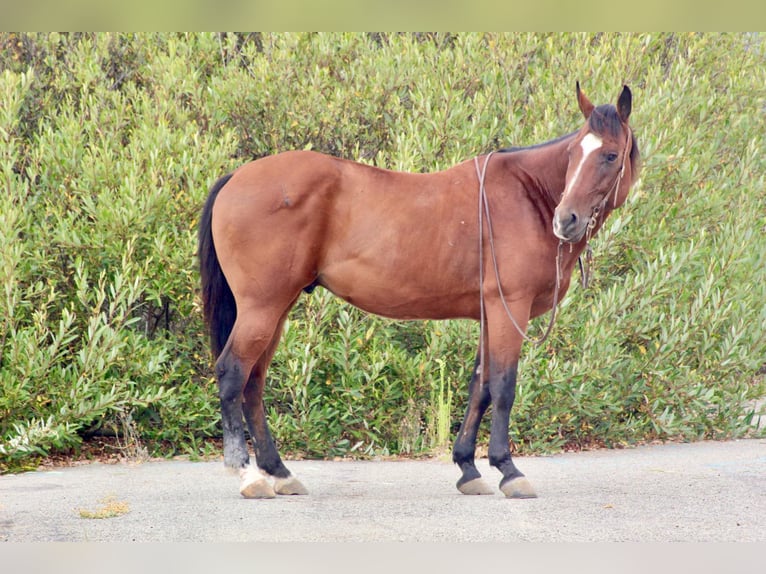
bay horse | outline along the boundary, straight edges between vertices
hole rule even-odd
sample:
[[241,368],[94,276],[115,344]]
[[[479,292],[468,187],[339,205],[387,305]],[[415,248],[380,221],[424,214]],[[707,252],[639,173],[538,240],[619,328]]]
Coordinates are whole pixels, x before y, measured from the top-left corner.
[[[505,149],[465,161],[435,174],[395,172],[310,151],[289,151],[251,161],[218,180],[212,187],[202,212],[198,242],[204,315],[209,329],[221,406],[225,465],[239,471],[241,495],[247,498],[270,498],[278,494],[307,494],[305,486],[284,466],[269,430],[263,400],[266,373],[280,339],[284,320],[302,292],[321,286],[360,309],[392,319],[472,319],[480,322],[480,343],[470,383],[467,410],[454,443],[453,460],[463,472],[456,486],[464,494],[492,494],[474,463],[478,425],[491,403],[492,408],[488,461],[503,474],[499,488],[509,498],[535,498],[535,490],[513,463],[509,446],[509,416],[515,397],[517,367],[529,320],[554,309],[567,290],[578,258],[611,211],[623,204],[637,175],[639,151],[628,121],[632,103],[631,89],[623,85],[616,104],[594,106],[576,83],[576,100],[586,121],[578,131],[535,146]],[[243,414],[252,439],[258,471],[250,463],[244,430]]]

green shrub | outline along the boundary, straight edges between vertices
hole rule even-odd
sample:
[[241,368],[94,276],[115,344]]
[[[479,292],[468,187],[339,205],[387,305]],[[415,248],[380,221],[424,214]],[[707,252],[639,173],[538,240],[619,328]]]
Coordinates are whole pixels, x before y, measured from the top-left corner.
[[[540,452],[580,446],[632,444],[649,440],[737,437],[754,432],[755,401],[766,394],[763,371],[766,354],[766,196],[761,145],[766,104],[763,35],[679,34],[0,34],[0,380],[0,471],[22,468],[52,452],[73,450],[95,433],[131,436],[154,453],[206,452],[205,440],[220,435],[216,392],[199,305],[194,241],[199,211],[213,180],[245,161],[284,150],[308,148],[395,169],[432,172],[496,147],[537,143],[574,130],[581,121],[572,95],[577,78],[595,102],[612,101],[624,81],[635,93],[633,120],[644,159],[643,175],[627,203],[595,240],[595,280],[592,290],[573,289],[562,304],[553,337],[543,347],[525,347],[511,429],[519,451]],[[466,322],[393,322],[363,314],[319,290],[301,300],[291,316],[270,373],[267,402],[274,435],[285,452],[304,456],[418,454],[448,447],[465,407],[466,387],[477,343],[477,326]]]

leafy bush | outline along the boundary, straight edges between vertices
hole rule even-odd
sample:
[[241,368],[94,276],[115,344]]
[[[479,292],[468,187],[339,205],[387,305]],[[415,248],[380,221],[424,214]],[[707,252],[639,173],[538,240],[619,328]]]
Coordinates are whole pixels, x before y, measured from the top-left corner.
[[[19,469],[52,452],[74,449],[94,434],[130,435],[156,453],[205,452],[205,439],[220,435],[216,393],[200,310],[194,246],[198,213],[212,181],[245,161],[287,149],[308,148],[395,169],[431,172],[495,147],[542,142],[573,130],[581,121],[572,96],[578,78],[595,102],[612,101],[624,80],[636,95],[632,119],[644,157],[642,178],[625,206],[594,241],[596,263],[594,288],[572,290],[563,303],[553,338],[540,348],[525,347],[511,432],[522,452],[542,452],[577,446],[631,444],[649,440],[735,437],[754,432],[755,400],[766,395],[766,293],[763,131],[766,70],[762,35],[470,34],[4,34],[0,34],[0,417],[0,470]],[[320,290],[299,300],[273,364],[267,401],[273,432],[283,451],[306,456],[423,453],[448,446],[465,406],[465,388],[475,352],[477,326],[466,322],[393,322],[365,315]]]

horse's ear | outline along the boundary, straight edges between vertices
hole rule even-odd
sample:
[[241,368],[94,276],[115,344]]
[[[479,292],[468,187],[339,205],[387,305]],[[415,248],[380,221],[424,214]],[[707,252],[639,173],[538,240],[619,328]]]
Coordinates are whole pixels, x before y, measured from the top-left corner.
[[594,106],[581,90],[580,87],[579,80],[576,83],[576,90],[578,102],[580,108],[586,120],[589,118],[594,108]]
[[631,112],[632,102],[632,95],[631,91],[627,85],[624,85],[621,93],[618,99],[617,109],[620,118],[623,123],[627,123],[629,117]]

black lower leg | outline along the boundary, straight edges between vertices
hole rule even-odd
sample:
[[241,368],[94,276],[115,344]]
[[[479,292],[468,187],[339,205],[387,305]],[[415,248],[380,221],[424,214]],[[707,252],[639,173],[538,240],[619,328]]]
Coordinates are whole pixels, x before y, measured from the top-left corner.
[[257,466],[268,474],[275,477],[284,478],[289,477],[291,474],[282,461],[267,425],[265,423],[265,415],[262,414],[263,425],[253,420],[252,422],[248,415],[248,423],[253,441]]
[[457,484],[458,488],[464,484],[481,476],[475,465],[475,450],[479,424],[490,402],[489,390],[486,385],[481,383],[478,373],[478,358],[477,360],[469,387],[468,406],[453,447],[453,460],[462,471],[462,475]]
[[249,456],[245,439],[243,422],[242,401],[243,376],[240,364],[228,354],[228,358],[219,359],[215,369],[218,376],[224,447],[224,464],[235,469],[245,467],[249,462]]
[[488,454],[490,464],[498,469],[502,474],[501,486],[508,481],[518,477],[524,476],[515,466],[512,460],[509,444],[509,430],[510,412],[514,402],[517,370],[515,365],[498,377],[493,377],[490,387],[493,408],[490,441]]
[[283,463],[276,447],[269,429],[262,400],[262,383],[255,373],[251,378],[245,390],[245,417],[247,421],[253,444],[257,466],[269,475],[280,478],[286,478],[290,476],[290,472]]
[[476,435],[467,439],[460,444],[457,440],[453,452],[453,460],[459,467],[462,473],[460,478],[457,483],[457,486],[460,487],[466,483],[482,477],[475,465],[475,441]]

